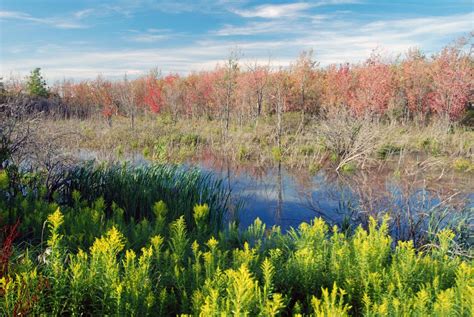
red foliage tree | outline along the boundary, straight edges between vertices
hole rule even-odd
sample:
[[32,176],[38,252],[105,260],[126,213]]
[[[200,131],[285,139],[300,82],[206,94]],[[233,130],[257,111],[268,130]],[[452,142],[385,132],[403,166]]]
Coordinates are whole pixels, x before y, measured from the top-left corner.
[[291,75],[292,87],[292,92],[291,109],[302,111],[304,116],[305,113],[310,112],[317,113],[319,110],[323,87],[323,78],[318,70],[318,64],[313,57],[313,50],[305,51],[301,53],[292,69]]
[[424,117],[427,113],[447,116],[452,120],[458,120],[462,115],[473,88],[472,59],[462,47],[468,42],[464,40],[457,45],[445,49],[432,59],[426,58],[417,50],[409,51],[404,60],[395,62],[384,62],[380,56],[374,55],[362,64],[332,65],[323,69],[313,60],[311,52],[302,54],[293,66],[284,70],[272,71],[268,65],[262,66],[256,63],[244,71],[240,70],[236,55],[231,55],[227,63],[211,71],[194,72],[186,76],[171,74],[162,79],[156,71],[147,76],[129,81],[126,86],[124,82],[109,82],[98,76],[96,81],[75,83],[64,81],[61,87],[55,87],[55,91],[68,103],[68,111],[74,111],[82,116],[87,116],[95,106],[100,108],[104,116],[110,120],[115,113],[123,114],[125,109],[124,104],[147,108],[154,114],[164,111],[172,113],[176,120],[179,115],[193,116],[222,117],[228,126],[231,117],[248,118],[257,117],[264,111],[275,112],[270,106],[274,105],[269,95],[276,78],[285,75],[285,91],[283,111],[301,111],[303,120],[305,112],[318,113],[322,105],[326,110],[348,108],[356,115],[369,114],[378,116],[399,113],[387,110],[402,109],[407,118]]
[[92,85],[92,97],[94,102],[102,108],[102,115],[106,118],[110,126],[112,123],[112,116],[117,113],[117,109],[114,103],[112,84],[110,81],[106,81],[99,75]]
[[178,113],[180,112],[181,101],[182,97],[182,87],[180,78],[178,74],[170,74],[165,76],[163,80],[163,86],[162,90],[163,94],[163,100],[164,104],[168,107],[168,109],[173,115],[174,120],[177,120]]
[[163,100],[162,85],[156,75],[152,74],[146,77],[146,91],[144,95],[144,102],[148,107],[152,113],[159,113],[163,105]]
[[392,72],[389,65],[381,62],[380,57],[376,55],[374,55],[363,64],[353,69],[356,79],[356,84],[350,99],[349,105],[358,115],[366,113],[379,114],[384,114],[389,106],[390,99],[392,98],[394,91]]
[[[247,79],[245,83],[246,88],[253,91],[253,96],[254,100],[251,100],[252,103],[255,102],[255,111],[256,117],[260,116],[263,110],[264,99],[268,85],[270,69],[270,65],[259,65],[256,63],[249,67],[249,71],[245,74],[248,74]],[[252,107],[251,105],[248,106]]]
[[432,110],[439,114],[446,115],[453,119],[458,119],[465,110],[469,96],[473,88],[473,78],[471,62],[467,57],[463,56],[462,50],[456,47],[448,47],[443,50],[434,60],[430,68],[430,72],[432,77],[432,91],[429,96],[429,105]]
[[324,104],[328,107],[328,111],[334,108],[347,107],[352,96],[353,76],[349,64],[339,65],[340,66],[333,65],[329,66],[326,72],[326,81],[324,97]]
[[428,95],[430,91],[431,79],[429,72],[429,68],[430,66],[424,55],[418,50],[410,50],[407,55],[407,58],[402,62],[401,69],[400,83],[406,99],[406,103],[409,111],[414,114],[419,114],[423,116],[429,110],[428,105]]
[[219,97],[220,93],[219,88],[220,88],[219,83],[221,82],[225,72],[221,69],[216,70],[207,72],[201,72],[200,80],[198,81],[196,86],[197,92],[198,105],[199,109],[197,109],[199,113],[207,115],[209,117],[215,117],[219,110]]

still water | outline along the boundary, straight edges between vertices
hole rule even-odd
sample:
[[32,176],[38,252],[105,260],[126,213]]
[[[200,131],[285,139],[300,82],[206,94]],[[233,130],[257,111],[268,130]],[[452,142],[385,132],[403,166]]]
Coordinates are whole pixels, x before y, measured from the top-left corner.
[[[474,181],[471,174],[452,171],[428,172],[421,170],[414,164],[401,167],[395,166],[389,162],[379,167],[350,174],[338,174],[329,169],[322,170],[313,175],[305,170],[288,170],[277,164],[272,167],[256,167],[250,164],[237,164],[215,156],[207,156],[193,160],[183,165],[196,167],[223,180],[223,185],[231,192],[230,207],[233,214],[229,218],[237,218],[241,227],[245,228],[258,217],[269,227],[277,224],[284,230],[297,226],[304,221],[308,221],[320,216],[330,224],[342,225],[349,222],[352,226],[367,222],[369,216],[379,216],[388,212],[396,225],[390,229],[400,238],[412,238],[416,235],[442,225],[458,217],[462,217],[467,222],[467,227],[472,229],[474,218]],[[140,153],[126,156],[127,160],[139,165],[149,163]],[[87,151],[79,154],[82,159],[100,159],[96,153]]]
[[392,217],[419,219],[429,213],[461,212],[466,213],[474,212],[474,190],[472,178],[467,175],[445,175],[441,181],[432,175],[421,175],[398,177],[394,175],[390,168],[355,173],[348,175],[339,175],[329,170],[322,170],[314,175],[302,170],[290,171],[279,166],[257,170],[229,164],[218,164],[198,161],[197,166],[206,171],[211,172],[224,180],[224,184],[231,190],[232,201],[238,206],[238,218],[242,227],[246,227],[258,217],[269,226],[278,225],[285,229],[296,226],[303,221],[308,221],[316,217],[321,217],[331,224],[341,225],[346,220],[354,224],[366,221],[369,215],[375,216],[388,212]]

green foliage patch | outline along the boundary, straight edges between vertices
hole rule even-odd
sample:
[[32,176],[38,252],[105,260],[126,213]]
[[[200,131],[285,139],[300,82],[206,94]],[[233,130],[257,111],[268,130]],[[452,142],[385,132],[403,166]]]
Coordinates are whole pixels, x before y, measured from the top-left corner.
[[[166,217],[167,207],[162,201],[155,204],[155,216],[146,225],[151,231],[141,233],[147,242],[138,249],[130,240],[133,236],[119,220],[100,231],[87,249],[70,250],[68,227],[79,225],[58,208],[46,218],[48,237],[45,242],[25,249],[18,248],[7,275],[0,278],[0,309],[4,315],[26,314],[67,315],[165,315],[188,314],[204,316],[225,315],[256,315],[269,316],[299,314],[322,316],[342,316],[353,314],[372,316],[430,315],[443,316],[451,315],[470,316],[472,308],[474,273],[473,264],[449,252],[454,235],[448,230],[438,233],[438,247],[422,252],[415,250],[411,242],[399,242],[394,248],[388,233],[387,219],[378,225],[373,218],[367,231],[359,227],[352,236],[341,233],[337,227],[331,228],[319,218],[282,234],[277,226],[268,230],[258,219],[248,229],[240,231],[233,225],[216,236],[206,234],[207,205],[197,205],[194,209],[194,221],[200,230],[192,232],[182,215],[167,225],[159,217]],[[134,231],[141,230],[135,225]]]

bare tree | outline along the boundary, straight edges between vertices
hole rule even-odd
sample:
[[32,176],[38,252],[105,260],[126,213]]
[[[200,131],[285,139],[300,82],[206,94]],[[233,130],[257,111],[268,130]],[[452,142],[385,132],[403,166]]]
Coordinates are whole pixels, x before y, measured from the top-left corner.
[[371,155],[381,146],[383,134],[382,131],[376,131],[382,127],[368,117],[355,117],[346,110],[341,109],[339,112],[330,114],[320,125],[318,129],[319,134],[324,138],[325,145],[330,152],[337,156],[339,163],[335,170],[338,171],[345,165],[352,162],[363,163],[371,158]]
[[0,105],[0,164],[5,167],[12,163],[20,163],[28,152],[28,148],[33,139],[33,134],[35,133],[37,124],[38,113],[31,114],[24,99],[26,98],[19,94],[16,95],[4,97]]
[[251,74],[252,84],[255,92],[256,106],[256,118],[260,117],[262,110],[265,90],[268,82],[268,78],[270,66],[270,62],[266,65],[260,65],[255,61],[254,63],[248,66],[248,70]]
[[126,73],[124,76],[123,82],[118,85],[117,97],[122,108],[130,119],[130,124],[132,129],[136,128],[135,127],[135,120],[137,107],[135,97],[134,85],[128,79]]
[[233,105],[233,101],[237,78],[239,70],[238,60],[239,56],[239,52],[235,50],[230,53],[230,55],[224,67],[225,72],[223,80],[224,96],[224,137],[227,138],[229,128],[230,118],[230,110]]
[[277,140],[277,144],[278,148],[281,152],[282,145],[281,140],[283,130],[282,127],[282,120],[283,112],[287,106],[287,101],[290,87],[289,76],[288,72],[281,69],[273,76],[272,86],[273,84],[272,98],[274,101],[275,108],[275,112],[277,116],[277,134],[276,132]]

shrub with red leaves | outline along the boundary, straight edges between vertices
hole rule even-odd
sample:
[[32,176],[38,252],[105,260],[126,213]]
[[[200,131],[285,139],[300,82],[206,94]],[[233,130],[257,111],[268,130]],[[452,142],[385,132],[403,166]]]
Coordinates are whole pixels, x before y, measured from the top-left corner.
[[0,277],[3,277],[8,271],[9,262],[13,251],[13,242],[19,235],[18,229],[20,222],[18,219],[14,225],[6,225],[2,228],[1,235],[1,239],[0,241],[1,245],[0,258]]

